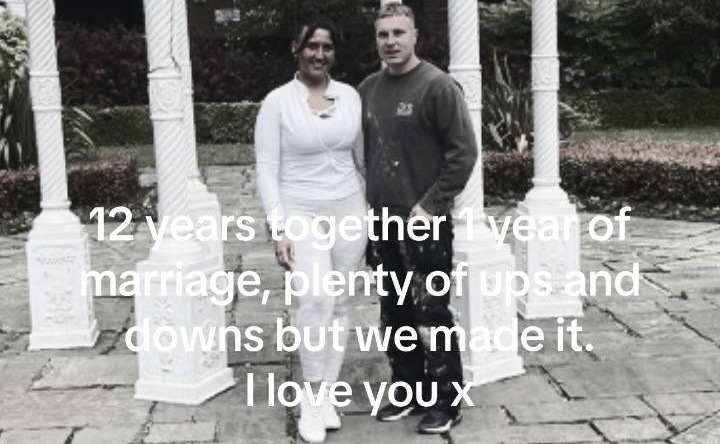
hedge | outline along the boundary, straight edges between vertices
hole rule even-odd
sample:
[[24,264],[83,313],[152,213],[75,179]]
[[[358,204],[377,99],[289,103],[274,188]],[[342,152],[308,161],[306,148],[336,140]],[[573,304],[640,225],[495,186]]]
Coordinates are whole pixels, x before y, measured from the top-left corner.
[[[222,143],[252,143],[255,118],[260,104],[252,102],[240,102],[238,103],[198,103],[194,106],[196,130],[196,137],[198,142],[211,144]],[[108,108],[101,108],[90,106],[85,106],[81,108],[92,116],[94,121],[87,130],[88,134],[97,146],[116,146],[142,144],[152,144],[152,127],[147,106],[127,106]]]
[[[576,196],[588,198],[610,199],[652,203],[674,203],[707,207],[720,206],[720,164],[710,165],[689,165],[680,163],[638,158],[634,159],[617,157],[590,157],[572,154],[563,154],[560,159],[561,185],[565,191]],[[485,194],[515,198],[522,196],[530,189],[533,172],[533,161],[530,156],[513,153],[484,153],[483,160]]]
[[720,89],[678,88],[665,90],[618,90],[590,91],[582,95],[564,96],[563,100],[579,110],[585,112],[598,120],[600,127],[611,128],[679,127],[720,126]]
[[[96,160],[71,162],[67,164],[68,184],[68,194],[73,206],[89,206],[108,205],[126,202],[136,196],[139,188],[137,159],[133,156],[124,155],[120,156],[104,157]],[[18,170],[6,170],[0,171],[0,213],[18,214],[24,211],[38,212],[40,208],[40,182],[37,167]]]
[[[639,128],[663,126],[676,127],[720,126],[720,90],[684,89],[674,89],[665,91],[632,91],[610,90],[563,97],[564,101],[596,118],[602,128]],[[252,143],[254,123],[259,104],[254,102],[233,103],[196,103],[195,108],[196,133],[198,142],[210,144],[231,143]],[[87,132],[97,145],[114,146],[152,143],[152,129],[147,106],[126,106],[109,108],[83,107],[95,120]]]

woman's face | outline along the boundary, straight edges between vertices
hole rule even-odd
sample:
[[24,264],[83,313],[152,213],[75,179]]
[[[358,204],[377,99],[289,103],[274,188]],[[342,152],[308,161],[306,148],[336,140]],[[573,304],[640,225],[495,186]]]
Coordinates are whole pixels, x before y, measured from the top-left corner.
[[335,54],[335,47],[329,31],[321,28],[317,28],[301,50],[297,54],[300,74],[309,80],[318,81],[326,78],[334,62]]

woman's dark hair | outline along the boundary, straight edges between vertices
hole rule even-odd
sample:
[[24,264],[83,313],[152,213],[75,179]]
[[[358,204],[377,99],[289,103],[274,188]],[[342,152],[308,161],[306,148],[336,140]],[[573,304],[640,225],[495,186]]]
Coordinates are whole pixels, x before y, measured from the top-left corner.
[[294,46],[294,51],[296,54],[302,51],[306,47],[309,40],[314,34],[316,30],[320,29],[327,30],[334,45],[338,43],[338,33],[335,26],[332,21],[326,18],[315,18],[299,25],[296,30],[293,40]]

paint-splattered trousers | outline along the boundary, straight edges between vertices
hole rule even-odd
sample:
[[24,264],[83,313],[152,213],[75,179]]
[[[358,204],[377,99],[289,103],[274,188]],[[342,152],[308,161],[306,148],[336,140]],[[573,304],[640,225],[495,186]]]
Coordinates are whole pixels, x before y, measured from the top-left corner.
[[[392,370],[392,382],[403,381],[415,386],[416,382],[423,381],[423,399],[430,399],[431,382],[437,383],[437,401],[434,408],[456,412],[460,406],[450,406],[458,393],[452,385],[453,380],[462,386],[462,368],[457,335],[452,335],[449,348],[445,347],[444,334],[438,334],[436,351],[430,350],[430,331],[432,327],[453,327],[455,318],[449,308],[450,290],[443,292],[439,295],[430,295],[426,288],[427,275],[434,271],[441,271],[449,276],[452,268],[452,220],[440,224],[436,241],[431,237],[423,241],[415,241],[409,238],[406,230],[404,240],[398,240],[396,224],[391,224],[388,239],[371,242],[368,249],[368,263],[373,267],[383,264],[384,271],[395,273],[399,282],[403,282],[407,272],[413,272],[408,292],[402,304],[398,305],[399,297],[394,288],[389,274],[383,280],[383,288],[388,291],[388,296],[381,296],[381,328],[392,327],[393,331],[402,326],[412,326],[417,332],[418,339],[414,350],[406,352],[400,351],[392,340],[386,353]],[[435,278],[432,283],[435,290],[442,289],[442,283]],[[381,233],[379,221],[375,227],[375,233]]]

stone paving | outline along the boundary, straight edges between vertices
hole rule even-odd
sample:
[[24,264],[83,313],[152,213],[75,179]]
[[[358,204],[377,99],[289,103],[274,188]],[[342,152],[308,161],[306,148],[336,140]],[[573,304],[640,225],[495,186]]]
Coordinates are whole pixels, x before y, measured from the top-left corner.
[[[582,443],[711,444],[720,442],[720,224],[631,218],[626,241],[595,242],[585,234],[582,240],[582,270],[606,270],[615,275],[638,261],[641,272],[640,297],[628,298],[615,294],[587,298],[580,340],[594,345],[592,352],[557,351],[554,343],[556,320],[521,321],[521,326],[540,325],[548,338],[541,352],[522,352],[527,374],[471,389],[471,397],[476,406],[464,409],[464,422],[444,436],[419,436],[412,431],[418,418],[411,417],[394,424],[379,423],[367,415],[370,408],[360,382],[369,380],[375,386],[390,376],[383,354],[360,352],[352,337],[341,379],[352,383],[355,400],[344,410],[343,429],[328,435],[327,443],[441,443],[464,444]],[[0,238],[0,444],[44,444],[291,443],[296,441],[296,411],[267,404],[267,379],[255,380],[256,406],[245,406],[246,374],[252,371],[257,377],[273,373],[276,380],[299,379],[297,358],[274,351],[275,318],[282,316],[290,323],[293,315],[278,296],[283,282],[264,234],[249,242],[226,242],[226,267],[236,270],[251,269],[259,271],[265,287],[274,290],[269,303],[263,306],[254,298],[242,298],[227,309],[227,323],[240,326],[261,325],[268,334],[262,352],[229,352],[229,361],[239,383],[197,407],[133,400],[133,384],[137,377],[136,359],[124,344],[124,334],[134,323],[132,299],[99,295],[94,302],[102,333],[94,349],[27,352],[30,325],[24,245],[26,234]],[[225,214],[261,216],[258,201],[253,195],[253,170],[242,167],[209,167],[204,171],[209,188],[219,196]],[[135,240],[129,244],[91,241],[93,269],[123,271],[147,256],[150,236],[145,224],[132,224]],[[378,304],[374,297],[353,298],[353,325],[378,325]],[[488,212],[494,215],[510,214],[513,208],[493,207]],[[583,230],[592,214],[582,214]],[[151,173],[142,178],[152,181]]]

